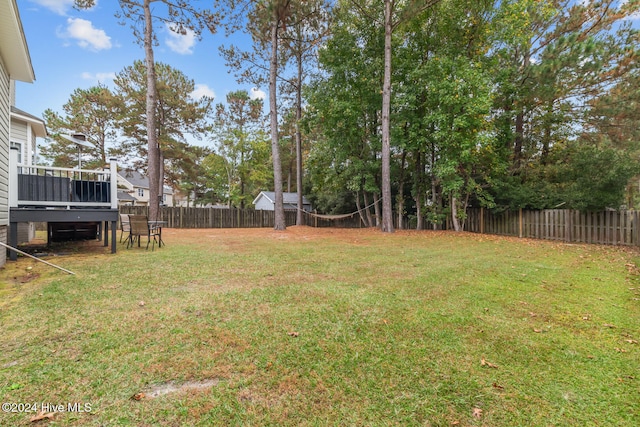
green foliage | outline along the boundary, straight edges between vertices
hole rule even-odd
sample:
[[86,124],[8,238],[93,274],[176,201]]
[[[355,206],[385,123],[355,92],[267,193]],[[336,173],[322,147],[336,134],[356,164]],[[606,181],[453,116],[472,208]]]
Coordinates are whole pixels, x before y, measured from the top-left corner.
[[[636,205],[631,179],[636,173],[640,150],[639,33],[628,19],[640,10],[639,1],[508,0],[504,1],[442,0],[432,9],[431,2],[396,2],[392,17],[392,79],[390,124],[392,192],[399,209],[421,221],[443,222],[457,208],[460,220],[468,203],[499,209],[523,207],[538,208],[563,207],[588,210]],[[349,212],[380,197],[382,187],[382,88],[384,68],[383,2],[338,1],[331,4],[331,19],[319,11],[326,2],[263,2],[251,0],[229,0],[223,3],[235,9],[229,15],[229,30],[247,26],[247,19],[237,8],[246,7],[257,24],[249,29],[255,42],[251,53],[228,50],[226,58],[244,81],[265,82],[269,63],[269,24],[276,17],[281,54],[278,58],[278,79],[288,90],[299,89],[312,67],[290,79],[287,64],[303,51],[318,56],[320,63],[305,91],[305,185],[324,212]],[[158,64],[157,135],[172,185],[215,201],[244,207],[276,174],[282,182],[293,175],[293,138],[274,145],[283,167],[269,167],[268,139],[263,129],[248,129],[242,121],[254,114],[246,93],[230,93],[238,99],[218,106],[215,152],[192,150],[184,135],[205,135],[213,100],[187,100],[194,83],[168,65]],[[118,121],[128,139],[112,150],[100,142],[95,152],[84,154],[101,163],[106,153],[133,156],[142,170],[146,154],[145,116],[146,70],[140,60],[117,76],[118,89],[113,98],[100,87],[74,93],[62,116],[48,110],[45,114],[53,134],[79,130],[100,141],[101,131],[90,120],[107,116]],[[58,165],[72,165],[77,154],[60,139],[41,152]],[[294,135],[299,120],[285,115],[280,132],[270,135],[274,141],[283,135]],[[327,21],[331,23],[329,38],[324,42]],[[284,99],[277,108],[291,107]],[[83,8],[93,2],[83,1],[77,4]],[[105,133],[102,142],[113,138]]]
[[[165,182],[178,189],[182,182],[190,179],[188,171],[194,168],[193,148],[187,142],[188,134],[200,139],[209,129],[208,119],[210,116],[213,99],[206,96],[196,100],[190,97],[195,87],[194,82],[178,70],[166,64],[155,63],[157,86],[156,121],[157,137],[160,151],[164,160],[162,167],[165,168]],[[116,152],[133,165],[136,169],[145,170],[147,165],[146,90],[147,81],[146,67],[142,61],[135,61],[132,66],[127,67],[118,74],[115,80],[117,96],[121,99],[121,107],[119,112],[117,125],[121,128],[126,139],[119,141]]]
[[629,180],[640,172],[640,163],[625,152],[608,145],[599,146],[575,142],[554,148],[550,155],[550,161],[544,165],[532,166],[527,172],[525,177],[512,177],[496,185],[496,198],[499,205],[511,208],[550,209],[554,208],[571,209],[586,211],[597,211],[611,208],[616,209],[625,203],[625,191]]
[[[50,160],[53,166],[66,167],[77,167],[79,154],[84,168],[101,168],[106,164],[108,156],[114,154],[114,142],[119,135],[115,123],[121,100],[116,96],[105,86],[99,85],[86,89],[76,89],[62,108],[64,113],[62,115],[48,108],[44,113],[44,118],[47,125],[50,138],[49,144],[41,148],[40,153],[43,157]],[[64,138],[60,135],[72,135],[79,132],[86,136],[91,148],[83,147],[80,153],[77,145]]]
[[[559,206],[585,210],[619,207],[625,203],[624,188],[637,169],[639,137],[638,90],[638,31],[624,20],[640,9],[638,2],[626,2],[622,7],[613,0],[580,2],[547,0],[510,0],[497,3],[456,0],[441,1],[436,10],[413,15],[394,30],[392,106],[391,110],[392,172],[396,190],[404,189],[402,209],[408,213],[438,221],[451,214],[454,199],[462,220],[467,203],[502,209],[506,207],[546,208]],[[313,118],[308,123],[316,142],[309,155],[309,177],[315,192],[380,192],[380,171],[375,168],[380,158],[381,81],[383,52],[378,10],[367,4],[355,11],[351,2],[339,2],[330,39],[320,51],[320,73],[307,94]]]
[[635,159],[630,158],[628,154],[607,146],[601,147],[591,145],[584,147],[579,144],[572,144],[567,147],[566,153],[562,153],[566,159],[567,168],[559,173],[558,180],[566,185],[565,191],[568,207],[586,211],[602,210],[606,208],[619,208],[624,202],[624,191],[627,184],[632,177],[640,173],[640,163]]
[[219,184],[219,177],[226,176],[224,201],[229,205],[241,208],[248,206],[261,190],[265,189],[269,180],[273,176],[269,172],[270,157],[269,155],[270,147],[263,116],[263,99],[250,99],[246,89],[228,93],[226,98],[227,104],[217,104],[216,109],[214,130],[216,151],[217,155],[208,165],[209,171]]
[[[313,184],[313,191],[320,198],[332,199],[332,195],[324,193],[346,192],[354,194],[360,192],[379,193],[380,164],[376,159],[381,145],[379,132],[380,122],[379,112],[382,101],[380,91],[382,79],[382,59],[380,55],[383,45],[380,31],[371,21],[349,14],[347,10],[339,9],[333,28],[332,36],[320,51],[321,76],[309,86],[306,93],[310,106],[307,119],[307,126],[314,131],[320,131],[311,149],[307,163],[307,173]],[[335,206],[328,209],[335,212]],[[353,211],[353,205],[347,211]]]

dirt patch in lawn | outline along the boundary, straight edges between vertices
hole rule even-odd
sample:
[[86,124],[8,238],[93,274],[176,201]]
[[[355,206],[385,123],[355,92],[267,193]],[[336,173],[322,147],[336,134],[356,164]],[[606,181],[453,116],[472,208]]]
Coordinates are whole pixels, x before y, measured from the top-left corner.
[[208,379],[210,380],[197,381],[193,381],[177,384],[179,383],[170,382],[157,385],[151,387],[140,394],[135,395],[134,400],[146,399],[151,399],[163,396],[168,394],[191,391],[201,391],[206,390],[219,384],[219,379]]

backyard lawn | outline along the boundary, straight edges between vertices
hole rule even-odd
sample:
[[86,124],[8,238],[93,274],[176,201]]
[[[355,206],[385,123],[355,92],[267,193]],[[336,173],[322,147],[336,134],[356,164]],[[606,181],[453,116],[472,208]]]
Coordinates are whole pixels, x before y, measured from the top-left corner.
[[637,249],[576,245],[462,233],[399,231],[391,235],[372,230],[347,230],[292,227],[283,232],[266,229],[163,230],[166,247],[154,251],[120,246],[113,256],[98,243],[87,251],[45,258],[76,273],[75,277],[24,257],[0,270],[0,399],[0,425],[113,426],[307,425],[314,426],[640,426],[640,253]]

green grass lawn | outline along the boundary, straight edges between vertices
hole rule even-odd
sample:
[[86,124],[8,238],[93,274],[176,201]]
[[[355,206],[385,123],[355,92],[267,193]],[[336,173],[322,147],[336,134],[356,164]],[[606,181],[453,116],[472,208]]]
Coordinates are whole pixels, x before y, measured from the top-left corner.
[[[0,401],[14,403],[88,404],[91,411],[58,413],[36,425],[119,426],[263,425],[362,426],[617,426],[640,425],[640,300],[639,252],[635,250],[438,232],[398,232],[390,236],[373,230],[317,230],[295,227],[281,233],[270,230],[165,230],[166,247],[152,251],[120,248],[117,254],[96,253],[46,258],[77,273],[74,277],[27,259],[6,266],[4,291],[0,289]],[[0,426],[29,425],[33,413],[0,413]],[[156,396],[162,386],[173,391]]]

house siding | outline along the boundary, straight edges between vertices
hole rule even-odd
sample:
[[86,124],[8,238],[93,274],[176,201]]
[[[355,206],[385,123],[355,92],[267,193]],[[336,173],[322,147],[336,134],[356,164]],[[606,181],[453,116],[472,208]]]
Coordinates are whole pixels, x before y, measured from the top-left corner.
[[[10,88],[9,78],[5,64],[2,58],[0,58],[0,241],[6,244],[7,240],[7,231],[9,219],[8,196],[8,187],[9,173],[8,169],[9,157],[10,105]],[[6,252],[3,248],[0,252],[0,267],[6,263]]]
[[274,203],[270,201],[267,197],[263,196],[256,202],[255,206],[255,210],[268,210],[273,211],[275,210]]
[[[31,159],[28,153],[35,143],[35,137],[33,137],[33,132],[31,132],[31,125],[27,122],[20,120],[16,120],[15,117],[11,119],[10,138],[11,144],[19,143],[21,148],[20,159],[20,163],[31,165],[32,163]],[[18,244],[29,243],[35,236],[35,223],[17,223],[18,240]]]
[[28,141],[28,133],[27,129],[28,123],[21,121],[13,120],[11,121],[10,138],[10,143],[19,143],[21,147],[21,151],[20,155],[21,163],[26,163],[28,146],[30,145],[30,141]]
[[[119,173],[117,179],[118,187],[122,192],[126,187],[126,191],[135,199],[134,205],[141,206],[147,206],[149,203],[149,194],[148,181],[144,181],[141,185],[139,176],[130,177],[130,175],[126,175],[128,171],[123,171],[125,177]],[[164,186],[163,193],[163,205],[172,206],[174,198],[171,190]],[[125,201],[126,205],[131,201]],[[132,182],[128,180],[132,178]]]

